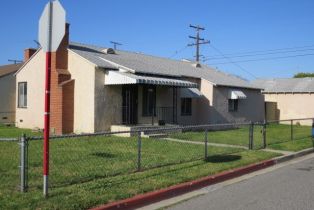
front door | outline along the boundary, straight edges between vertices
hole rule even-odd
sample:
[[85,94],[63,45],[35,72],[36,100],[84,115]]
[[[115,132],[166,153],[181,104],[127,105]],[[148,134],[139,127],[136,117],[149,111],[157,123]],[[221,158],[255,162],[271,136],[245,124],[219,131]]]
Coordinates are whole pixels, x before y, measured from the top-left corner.
[[122,86],[122,123],[125,124],[137,124],[137,119],[138,91],[137,85],[126,85]]

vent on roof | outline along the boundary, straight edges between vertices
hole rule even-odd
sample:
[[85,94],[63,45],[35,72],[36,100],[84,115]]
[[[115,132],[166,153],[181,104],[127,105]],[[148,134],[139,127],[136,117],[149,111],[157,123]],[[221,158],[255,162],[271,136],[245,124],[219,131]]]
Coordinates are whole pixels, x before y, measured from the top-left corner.
[[101,51],[104,52],[106,54],[115,54],[115,53],[114,49],[110,48],[107,48]]
[[201,64],[199,63],[193,63],[192,66],[197,68],[201,68]]

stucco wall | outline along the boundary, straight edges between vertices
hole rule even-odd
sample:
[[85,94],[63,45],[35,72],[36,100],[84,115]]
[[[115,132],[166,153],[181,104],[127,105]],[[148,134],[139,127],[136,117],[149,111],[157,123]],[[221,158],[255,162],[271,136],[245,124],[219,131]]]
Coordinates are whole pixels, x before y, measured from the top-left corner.
[[121,110],[122,102],[122,86],[118,85],[106,86],[104,84],[105,78],[105,74],[103,70],[96,69],[95,92],[95,131],[105,131],[110,130],[110,126],[120,124],[122,123],[122,108]]
[[[212,123],[240,122],[251,121],[255,122],[264,120],[264,112],[265,114],[264,105],[264,97],[259,90],[237,88],[223,87],[217,86],[213,88],[213,104],[210,116],[211,122]],[[248,97],[245,99],[239,99],[238,106],[238,111],[234,112],[228,112],[228,95],[230,90],[241,90]]]
[[200,85],[200,90],[203,95],[202,97],[198,99],[198,107],[197,111],[198,121],[199,124],[207,124],[211,123],[211,114],[213,98],[213,85],[209,81],[202,79],[201,78]]
[[[314,117],[314,94],[306,93],[301,93],[299,94],[264,94],[265,96],[265,101],[268,102],[276,102],[278,111],[277,115],[280,120],[290,119],[305,118],[309,118]],[[305,124],[310,124],[311,122],[309,121]],[[302,123],[302,121],[299,122]]]
[[0,78],[0,123],[14,123],[15,121],[15,91],[16,93],[15,86],[15,77],[12,73],[1,77]]
[[[45,71],[45,55],[43,51],[39,51],[24,67],[21,71],[17,73],[16,78],[16,87],[19,82],[27,82],[27,108],[16,108],[16,118],[17,126],[23,128],[39,128],[43,129],[44,125],[44,93]],[[16,89],[16,106],[18,105],[17,102],[18,90]]]
[[89,133],[95,131],[94,121],[95,111],[94,106],[95,108],[95,65],[89,62],[83,58],[79,56],[70,50],[69,49],[68,58],[69,58],[68,63],[68,70],[71,74],[71,78],[75,80],[74,101],[74,133]]

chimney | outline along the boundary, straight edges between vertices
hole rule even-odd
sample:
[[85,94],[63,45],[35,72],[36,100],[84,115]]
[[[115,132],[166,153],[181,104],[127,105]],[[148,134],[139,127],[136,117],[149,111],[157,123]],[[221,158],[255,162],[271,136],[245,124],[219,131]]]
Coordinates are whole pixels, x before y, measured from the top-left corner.
[[30,59],[33,54],[38,50],[33,48],[27,48],[29,49],[25,49],[24,52],[24,62],[25,62]]
[[65,26],[65,34],[56,52],[53,52],[51,62],[52,65],[51,70],[51,82],[50,103],[51,107],[50,114],[51,112],[50,118],[51,132],[55,134],[73,133],[74,117],[74,90],[75,80],[71,79],[71,75],[68,69],[68,58],[69,36],[69,26],[68,22]]

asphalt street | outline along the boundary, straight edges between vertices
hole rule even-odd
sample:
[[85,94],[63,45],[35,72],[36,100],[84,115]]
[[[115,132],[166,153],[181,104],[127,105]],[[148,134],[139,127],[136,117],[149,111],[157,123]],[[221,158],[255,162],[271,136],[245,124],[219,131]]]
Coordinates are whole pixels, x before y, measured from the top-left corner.
[[270,210],[314,210],[314,156],[312,158],[288,165],[282,167],[267,173],[252,177],[253,178],[248,179],[216,189],[207,188],[208,192],[205,194],[180,203],[169,208],[171,210],[202,210],[206,209],[215,210]]

